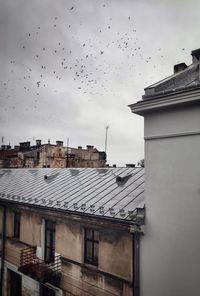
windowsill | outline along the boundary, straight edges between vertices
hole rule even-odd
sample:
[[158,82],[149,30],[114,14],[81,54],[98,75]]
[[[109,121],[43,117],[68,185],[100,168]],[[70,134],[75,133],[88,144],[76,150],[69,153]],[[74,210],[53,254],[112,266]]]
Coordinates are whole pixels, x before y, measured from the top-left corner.
[[98,266],[96,265],[91,264],[87,263],[82,263],[81,266],[93,271],[98,271]]
[[64,257],[61,256],[61,262],[64,264],[74,264],[81,267],[82,271],[89,274],[89,273],[94,275],[95,274],[101,274],[106,276],[115,280],[124,282],[130,285],[131,287],[132,283],[129,280],[104,271],[100,269],[99,270],[99,266],[96,266],[91,264],[85,263],[81,263],[71,259]]

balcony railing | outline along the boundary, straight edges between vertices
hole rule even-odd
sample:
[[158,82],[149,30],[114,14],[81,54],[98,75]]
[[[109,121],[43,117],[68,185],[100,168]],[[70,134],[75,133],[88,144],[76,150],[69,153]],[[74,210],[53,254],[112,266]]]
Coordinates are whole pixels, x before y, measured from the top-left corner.
[[41,259],[36,256],[36,247],[28,247],[22,250],[21,249],[20,262],[20,267],[17,269],[21,272],[33,278],[42,283],[49,282],[57,286],[59,286],[60,281],[61,277],[61,263],[60,256],[55,256],[54,261],[52,262],[48,262]]

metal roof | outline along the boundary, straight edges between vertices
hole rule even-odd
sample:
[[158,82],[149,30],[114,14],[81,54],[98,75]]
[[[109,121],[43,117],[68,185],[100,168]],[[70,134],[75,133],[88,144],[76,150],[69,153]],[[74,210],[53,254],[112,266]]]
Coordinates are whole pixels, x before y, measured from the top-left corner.
[[44,168],[36,169],[28,168],[26,169],[0,169],[0,200],[8,200],[13,202],[67,211],[110,218],[131,221],[137,221],[143,210],[144,206],[144,168],[68,168],[64,169],[54,168]]

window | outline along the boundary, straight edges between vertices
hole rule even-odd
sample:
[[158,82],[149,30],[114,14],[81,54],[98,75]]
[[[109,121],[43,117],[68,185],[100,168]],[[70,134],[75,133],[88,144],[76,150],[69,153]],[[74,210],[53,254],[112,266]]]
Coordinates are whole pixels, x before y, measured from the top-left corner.
[[45,261],[50,262],[54,261],[55,253],[55,223],[50,221],[47,221],[46,219],[45,224]]
[[7,269],[7,284],[8,292],[8,296],[21,296],[22,294],[22,282],[21,275],[9,269]]
[[20,213],[16,212],[14,212],[14,235],[13,233],[14,238],[18,238],[19,240],[20,236]]
[[98,266],[98,259],[99,241],[99,232],[95,230],[91,229],[85,229],[85,257],[84,255],[85,263],[87,263],[92,264]]

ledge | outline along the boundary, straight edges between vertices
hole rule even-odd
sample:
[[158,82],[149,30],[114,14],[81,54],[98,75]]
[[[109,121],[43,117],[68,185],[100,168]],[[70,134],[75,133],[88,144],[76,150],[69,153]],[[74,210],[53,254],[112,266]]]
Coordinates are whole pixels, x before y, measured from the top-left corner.
[[93,274],[99,274],[105,276],[114,280],[123,282],[124,283],[129,284],[130,287],[132,287],[132,283],[128,280],[117,276],[103,271],[98,268],[98,266],[90,265],[91,264],[81,263],[70,259],[65,257],[61,257],[61,261],[62,263],[67,265],[68,264],[73,264],[81,267],[84,272],[84,268],[85,270],[85,272],[89,272]]
[[168,94],[164,93],[164,92],[156,96],[153,96],[142,100],[137,102],[137,103],[129,105],[130,108],[132,112],[140,115],[144,115],[148,113],[160,110],[164,110],[177,107],[200,104],[200,88],[194,88],[192,89],[186,89],[182,91],[175,91],[175,89],[172,93]]

